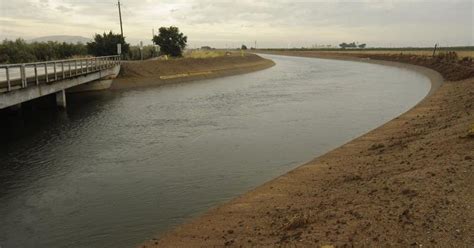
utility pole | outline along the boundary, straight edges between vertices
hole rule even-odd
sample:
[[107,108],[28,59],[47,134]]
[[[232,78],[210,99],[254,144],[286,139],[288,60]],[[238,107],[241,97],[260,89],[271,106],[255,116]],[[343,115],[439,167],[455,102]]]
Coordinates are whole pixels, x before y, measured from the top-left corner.
[[121,7],[120,0],[118,0],[118,6],[119,14],[120,22],[121,34],[122,38],[124,38],[123,33],[122,20],[121,11]]
[[432,54],[433,58],[435,56],[438,45],[438,43],[436,43],[433,51],[433,56]]

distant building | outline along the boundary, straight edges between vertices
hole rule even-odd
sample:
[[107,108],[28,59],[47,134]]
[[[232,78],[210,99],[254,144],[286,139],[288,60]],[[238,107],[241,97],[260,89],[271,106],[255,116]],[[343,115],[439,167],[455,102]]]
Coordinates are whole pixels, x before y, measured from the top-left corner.
[[201,50],[212,50],[214,49],[209,46],[203,46],[202,45]]

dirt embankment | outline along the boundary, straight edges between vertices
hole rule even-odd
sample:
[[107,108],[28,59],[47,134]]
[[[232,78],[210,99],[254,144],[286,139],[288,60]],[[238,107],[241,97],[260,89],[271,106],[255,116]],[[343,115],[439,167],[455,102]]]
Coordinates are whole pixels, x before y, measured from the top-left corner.
[[273,247],[277,246],[292,247],[315,247],[326,245],[343,247],[474,247],[474,137],[469,136],[469,130],[474,121],[474,77],[460,81],[447,81],[435,92],[410,111],[380,127],[296,169],[212,210],[200,217],[171,231],[160,238],[147,241],[142,247]]
[[370,59],[386,61],[393,61],[421,66],[429,68],[441,73],[446,80],[453,81],[457,81],[474,77],[474,62],[472,58],[465,57],[467,58],[460,59],[452,55],[453,53],[446,54],[442,53],[439,55],[434,57],[430,56],[419,56],[401,53],[399,54],[388,54],[362,53],[327,52],[315,51],[269,51],[263,50],[258,53],[265,53],[291,56],[312,57],[319,58],[356,60],[358,59],[363,60]]
[[256,71],[268,68],[274,65],[273,61],[265,59],[253,54],[245,54],[245,57],[238,54],[231,55],[212,58],[188,58],[168,60],[152,60],[136,62],[126,62],[122,64],[122,69],[118,78],[114,80],[111,89],[121,89],[148,86],[190,81],[211,78],[241,74]]

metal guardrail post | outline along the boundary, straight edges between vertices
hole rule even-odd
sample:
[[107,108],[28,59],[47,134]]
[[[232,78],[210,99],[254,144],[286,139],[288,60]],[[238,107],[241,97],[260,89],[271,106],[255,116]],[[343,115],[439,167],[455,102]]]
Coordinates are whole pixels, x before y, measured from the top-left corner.
[[7,87],[7,91],[11,91],[11,85],[9,73],[9,67],[7,66],[4,68],[6,69],[6,73]]
[[69,77],[72,77],[71,67],[71,63],[69,61],[68,64]]
[[74,75],[76,76],[78,73],[77,60],[75,60],[74,63],[75,68],[75,72]]
[[35,81],[36,85],[39,85],[39,80],[37,68],[37,64],[34,64],[34,69],[35,77]]

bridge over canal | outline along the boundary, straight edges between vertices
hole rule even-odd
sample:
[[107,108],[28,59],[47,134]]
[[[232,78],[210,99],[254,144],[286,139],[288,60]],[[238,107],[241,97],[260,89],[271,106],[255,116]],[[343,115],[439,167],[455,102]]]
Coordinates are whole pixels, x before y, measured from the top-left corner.
[[110,56],[63,60],[21,64],[10,64],[0,65],[0,109],[17,106],[24,102],[32,100],[47,95],[56,94],[56,101],[59,107],[66,107],[66,90],[80,90],[106,88],[119,73],[121,61],[120,56]]

